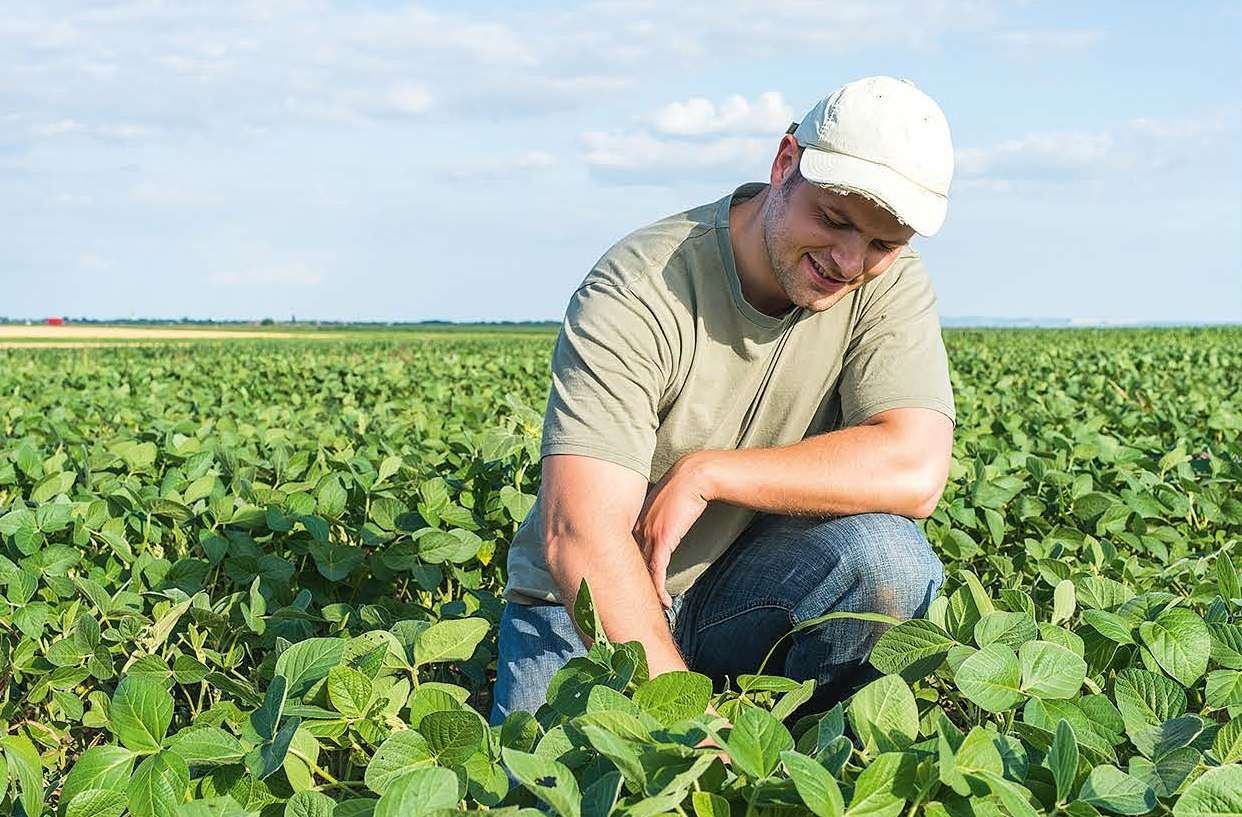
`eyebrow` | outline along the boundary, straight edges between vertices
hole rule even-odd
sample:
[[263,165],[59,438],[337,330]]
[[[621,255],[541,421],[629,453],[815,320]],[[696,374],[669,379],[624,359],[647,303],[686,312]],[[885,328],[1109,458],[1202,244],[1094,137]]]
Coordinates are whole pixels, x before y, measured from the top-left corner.
[[[820,209],[827,215],[831,215],[837,220],[842,222],[849,227],[858,230],[858,227],[850,221],[847,217],[830,206],[820,204]],[[899,245],[907,243],[909,239],[888,239],[878,238],[882,243],[894,245]]]

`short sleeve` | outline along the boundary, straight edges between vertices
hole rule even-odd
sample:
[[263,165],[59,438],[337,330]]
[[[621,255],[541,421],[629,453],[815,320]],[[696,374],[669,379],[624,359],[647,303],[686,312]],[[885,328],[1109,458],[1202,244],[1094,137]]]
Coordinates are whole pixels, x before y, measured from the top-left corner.
[[541,455],[578,454],[599,458],[625,466],[649,479],[659,423],[658,409],[667,378],[669,348],[659,323],[644,303],[627,288],[612,283],[590,282],[582,285],[571,298],[552,356],[550,393],[544,420]]
[[863,307],[845,354],[840,382],[840,396],[843,426],[853,426],[882,411],[902,407],[921,407],[937,410],[956,423],[955,409],[947,359],[933,289],[921,260],[916,256],[901,267],[875,279],[879,285]]

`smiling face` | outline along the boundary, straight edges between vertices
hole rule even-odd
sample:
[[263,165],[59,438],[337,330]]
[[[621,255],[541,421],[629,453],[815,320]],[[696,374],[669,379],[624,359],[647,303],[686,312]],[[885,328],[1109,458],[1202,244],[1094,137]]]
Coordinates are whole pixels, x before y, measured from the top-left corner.
[[859,195],[839,193],[805,181],[797,171],[801,150],[792,136],[786,135],[772,168],[771,184],[762,216],[764,246],[778,285],[792,304],[816,313],[830,308],[850,292],[883,273],[895,261],[916,231],[902,224],[891,212]]

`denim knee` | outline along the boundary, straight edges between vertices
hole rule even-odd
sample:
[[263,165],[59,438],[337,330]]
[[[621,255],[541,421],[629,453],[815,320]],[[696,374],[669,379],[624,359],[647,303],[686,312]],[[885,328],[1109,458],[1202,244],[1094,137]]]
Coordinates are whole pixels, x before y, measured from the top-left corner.
[[905,517],[884,513],[866,513],[831,519],[806,530],[808,544],[831,551],[837,561],[837,568],[829,580],[835,587],[822,589],[828,593],[812,592],[794,611],[795,619],[803,620],[823,614],[831,605],[821,595],[839,596],[843,591],[854,598],[856,609],[864,609],[904,620],[923,615],[944,581],[944,568],[915,522]]

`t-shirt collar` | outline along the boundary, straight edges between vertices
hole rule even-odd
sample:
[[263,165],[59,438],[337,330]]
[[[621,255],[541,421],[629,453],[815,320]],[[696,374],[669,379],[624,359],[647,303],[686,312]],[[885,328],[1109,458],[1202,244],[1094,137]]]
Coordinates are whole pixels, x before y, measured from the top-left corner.
[[717,202],[715,225],[723,271],[735,305],[742,315],[755,324],[766,329],[779,329],[785,327],[801,313],[801,308],[793,307],[782,316],[772,316],[760,311],[747,301],[742,292],[741,285],[731,241],[729,213],[734,202],[749,199],[763,190],[768,185],[760,182],[749,182],[741,185]]

